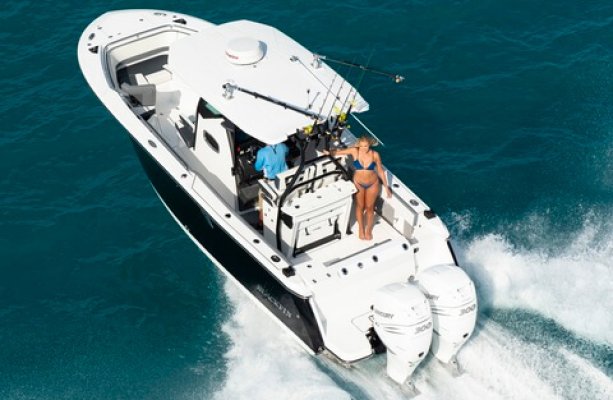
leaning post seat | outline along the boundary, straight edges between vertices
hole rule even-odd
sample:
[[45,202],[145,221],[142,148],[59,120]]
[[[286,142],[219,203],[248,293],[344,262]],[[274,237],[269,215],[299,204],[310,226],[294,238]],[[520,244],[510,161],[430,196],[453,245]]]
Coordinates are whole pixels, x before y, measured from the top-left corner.
[[284,204],[281,211],[282,219],[282,251],[287,256],[294,256],[332,240],[340,238],[347,231],[352,200],[352,196],[356,190],[352,182],[339,180],[322,188],[306,193],[296,198],[289,204]]
[[[279,201],[297,168],[293,168],[277,175],[276,181],[260,180],[259,184],[263,194],[264,237],[268,243],[276,244],[276,229],[277,219],[280,214],[281,221],[281,250],[286,257],[292,257],[332,240],[340,238],[346,231],[349,220],[352,198],[356,190],[352,182],[336,178],[330,179],[331,175],[321,175],[322,167],[318,163],[305,168],[295,182],[295,190],[288,196],[279,213]],[[326,172],[333,172],[332,168]]]

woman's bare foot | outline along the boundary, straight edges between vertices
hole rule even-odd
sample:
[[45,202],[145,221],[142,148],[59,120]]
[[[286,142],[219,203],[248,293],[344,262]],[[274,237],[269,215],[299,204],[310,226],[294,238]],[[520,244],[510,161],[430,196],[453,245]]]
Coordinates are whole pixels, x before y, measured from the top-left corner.
[[371,240],[373,239],[372,232],[369,232],[364,235],[366,240]]
[[365,236],[363,231],[361,230],[359,230],[358,235],[360,240],[365,240]]

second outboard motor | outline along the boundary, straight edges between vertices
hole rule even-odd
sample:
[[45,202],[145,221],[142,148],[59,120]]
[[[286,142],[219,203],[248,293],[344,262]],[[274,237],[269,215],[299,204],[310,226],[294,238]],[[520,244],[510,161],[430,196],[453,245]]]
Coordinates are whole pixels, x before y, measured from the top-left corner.
[[417,283],[429,301],[433,319],[434,329],[431,351],[436,358],[445,363],[455,362],[455,356],[461,347],[469,338],[475,327],[477,311],[477,301],[475,288],[473,283],[466,273],[459,267],[451,265],[438,265],[427,269],[417,275]]
[[420,290],[414,285],[407,283],[393,283],[380,288],[375,295],[373,307],[373,322],[375,331],[387,349],[387,374],[399,384],[403,384],[426,355],[430,346],[432,335],[432,318],[428,301]]

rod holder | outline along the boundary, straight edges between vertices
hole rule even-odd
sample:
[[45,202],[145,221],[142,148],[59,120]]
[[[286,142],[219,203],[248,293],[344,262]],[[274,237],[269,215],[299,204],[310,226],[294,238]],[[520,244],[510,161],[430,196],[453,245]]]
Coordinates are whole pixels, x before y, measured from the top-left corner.
[[311,63],[311,65],[314,69],[318,69],[321,67],[322,63],[322,57],[319,55],[314,53],[313,55],[313,59]]
[[225,84],[221,87],[224,89],[223,97],[229,100],[233,98],[234,90],[237,88],[229,82]]

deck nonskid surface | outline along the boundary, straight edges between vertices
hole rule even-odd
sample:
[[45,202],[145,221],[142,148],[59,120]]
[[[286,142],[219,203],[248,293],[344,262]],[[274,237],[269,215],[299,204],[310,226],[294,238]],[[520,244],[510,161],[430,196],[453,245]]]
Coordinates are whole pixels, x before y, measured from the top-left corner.
[[385,268],[384,264],[378,261],[384,259],[385,255],[390,253],[390,246],[399,251],[405,243],[408,247],[408,241],[381,217],[376,216],[373,232],[373,239],[369,241],[359,239],[357,232],[357,223],[354,221],[351,227],[352,234],[344,236],[340,239],[310,250],[296,258],[295,266],[297,274],[303,278],[306,284],[313,287],[323,284],[332,279],[347,277],[357,270],[369,269],[370,264],[378,264],[377,268]]

